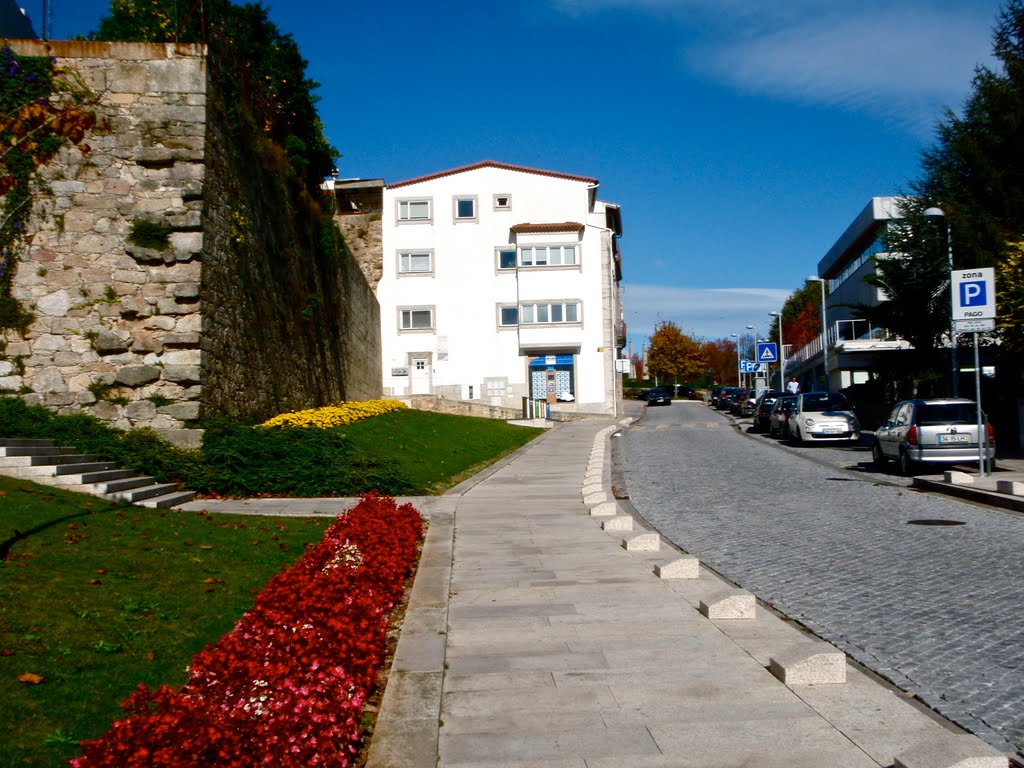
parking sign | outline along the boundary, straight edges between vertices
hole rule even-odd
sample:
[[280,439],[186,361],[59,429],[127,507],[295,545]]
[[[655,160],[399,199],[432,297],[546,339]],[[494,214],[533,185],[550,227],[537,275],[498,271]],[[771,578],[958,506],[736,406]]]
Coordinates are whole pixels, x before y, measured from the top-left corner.
[[994,268],[977,268],[964,270],[953,270],[951,276],[953,284],[952,299],[952,316],[955,321],[990,319],[996,318],[994,272]]

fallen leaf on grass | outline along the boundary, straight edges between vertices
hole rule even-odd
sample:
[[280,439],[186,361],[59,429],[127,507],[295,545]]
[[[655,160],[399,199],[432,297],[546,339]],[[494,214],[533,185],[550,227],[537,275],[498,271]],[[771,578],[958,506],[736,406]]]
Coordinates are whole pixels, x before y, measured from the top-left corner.
[[0,657],[7,657],[15,655],[15,651],[7,649],[2,649],[4,650],[0,650]]
[[212,587],[205,587],[203,591],[207,593],[214,592],[216,588]]
[[92,585],[100,585],[103,583],[102,580],[95,578],[91,579],[90,579],[88,583]]
[[17,676],[18,681],[25,684],[37,685],[43,682],[45,678],[44,677],[34,673],[22,673]]
[[101,575],[106,573],[107,572],[105,568],[99,568],[95,570],[95,574],[96,573]]
[[200,549],[205,550],[212,550],[214,546],[210,545],[200,545]]
[[216,577],[208,577],[210,578],[204,579],[202,583],[207,584],[221,584],[225,583],[224,580]]
[[0,497],[8,495],[7,492],[8,491],[4,491],[0,490]]

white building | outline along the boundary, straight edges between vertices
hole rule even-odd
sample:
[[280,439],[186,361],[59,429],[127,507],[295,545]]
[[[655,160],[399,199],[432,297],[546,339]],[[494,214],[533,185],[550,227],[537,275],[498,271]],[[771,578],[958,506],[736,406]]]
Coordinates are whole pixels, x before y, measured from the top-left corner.
[[385,186],[383,205],[383,273],[376,292],[382,313],[383,392],[395,395],[427,394],[519,408],[523,397],[548,400],[554,409],[614,414],[621,386],[615,363],[625,338],[619,301],[621,220],[618,206],[597,200],[598,181],[592,178],[486,161]]
[[885,363],[887,354],[909,348],[909,343],[885,329],[872,326],[867,320],[856,317],[855,306],[876,306],[888,298],[881,289],[865,281],[865,277],[876,273],[876,259],[891,258],[883,238],[888,222],[900,219],[900,197],[873,197],[818,263],[817,276],[827,286],[824,319],[824,351],[821,337],[793,354],[787,361],[787,375],[800,377],[804,389],[840,389],[868,382]]

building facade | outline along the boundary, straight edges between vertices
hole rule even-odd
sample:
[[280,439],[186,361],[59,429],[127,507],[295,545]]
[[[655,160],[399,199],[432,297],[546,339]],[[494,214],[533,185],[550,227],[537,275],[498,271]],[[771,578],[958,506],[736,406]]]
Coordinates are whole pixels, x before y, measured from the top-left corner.
[[882,238],[888,222],[900,218],[898,197],[876,197],[871,199],[819,262],[817,268],[817,279],[823,281],[825,310],[823,314],[825,334],[792,355],[787,361],[787,376],[798,376],[803,390],[818,389],[838,390],[869,382],[873,372],[884,366],[884,355],[897,350],[910,348],[908,342],[895,336],[886,329],[874,327],[867,320],[857,317],[855,307],[877,305],[888,298],[882,290],[865,281],[865,277],[876,272],[876,259],[890,256]]
[[616,365],[625,337],[619,300],[621,215],[618,206],[597,199],[598,180],[592,178],[486,161],[385,186],[383,201],[383,269],[376,293],[381,307],[382,379],[384,393],[402,397],[421,394],[519,408],[524,397],[548,402],[554,410],[615,414],[622,384]]

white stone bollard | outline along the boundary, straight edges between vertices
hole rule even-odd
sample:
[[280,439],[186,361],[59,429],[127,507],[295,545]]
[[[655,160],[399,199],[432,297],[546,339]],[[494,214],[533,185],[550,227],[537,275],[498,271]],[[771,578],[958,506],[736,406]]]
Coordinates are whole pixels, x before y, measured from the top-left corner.
[[660,579],[694,579],[699,578],[700,572],[699,562],[698,558],[691,556],[683,556],[671,562],[663,564],[655,564],[653,571]]
[[769,671],[786,685],[825,684],[838,684],[846,682],[846,655],[829,644],[821,641],[808,641],[795,644],[770,657]]
[[739,619],[746,620],[755,618],[755,612],[756,602],[753,594],[742,590],[731,590],[722,592],[717,592],[700,601],[699,609],[702,614],[711,620],[728,619]]

